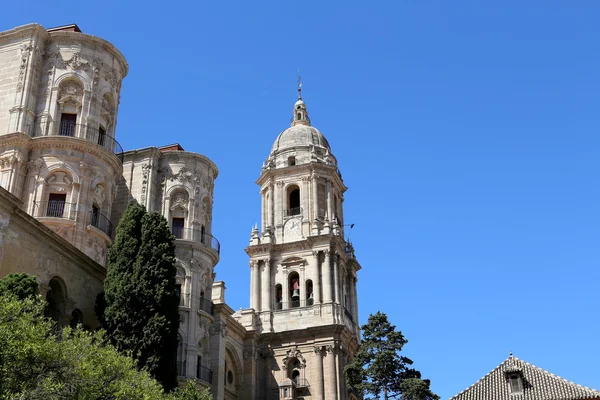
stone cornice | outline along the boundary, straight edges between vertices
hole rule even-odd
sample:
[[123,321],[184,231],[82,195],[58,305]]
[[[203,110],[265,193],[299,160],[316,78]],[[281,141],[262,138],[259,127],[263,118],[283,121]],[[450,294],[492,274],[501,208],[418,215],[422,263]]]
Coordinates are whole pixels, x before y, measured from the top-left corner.
[[337,167],[320,163],[311,162],[311,163],[297,165],[283,168],[264,170],[255,183],[261,186],[268,185],[271,179],[281,178],[298,175],[302,175],[311,176],[314,172],[317,177],[325,177],[325,175],[332,178],[343,194],[348,189],[344,184],[337,172],[338,171]]
[[65,39],[86,43],[92,43],[100,45],[101,48],[114,56],[118,61],[120,65],[122,77],[123,79],[128,73],[128,64],[123,54],[113,45],[109,42],[99,37],[79,32],[55,31],[50,33],[43,27],[39,24],[35,23],[31,23],[14,28],[0,33],[0,45],[11,41],[17,39],[34,38],[36,35],[43,39],[49,39],[55,42]]
[[282,253],[289,251],[309,251],[317,248],[321,248],[325,246],[329,246],[343,239],[336,236],[321,235],[319,236],[313,236],[299,241],[276,244],[272,243],[253,245],[246,247],[245,252],[251,257],[255,257],[258,255],[264,255],[265,257],[274,252]]
[[26,134],[21,132],[14,132],[9,134],[4,135],[0,135],[0,147],[15,146],[28,146],[32,138]]
[[185,151],[174,151],[162,152],[156,147],[149,147],[145,148],[130,150],[124,152],[124,162],[131,162],[136,155],[143,154],[149,152],[157,151],[159,155],[159,158],[163,158],[168,159],[170,154],[195,159],[207,164],[211,168],[213,169],[214,173],[213,179],[216,179],[219,173],[218,168],[215,163],[206,156],[198,153]]
[[29,147],[31,150],[39,148],[67,148],[93,154],[97,156],[102,160],[110,165],[115,173],[118,175],[122,174],[122,165],[116,155],[111,151],[101,146],[92,143],[84,139],[66,136],[40,136],[32,138]]
[[104,280],[106,273],[106,269],[89,257],[63,238],[21,209],[21,201],[3,188],[0,187],[0,206],[9,210],[19,218],[13,222],[29,226],[28,230],[36,232],[36,236],[43,236],[53,248],[69,259],[74,260],[74,264],[84,269],[94,275],[100,280]]
[[218,252],[210,247],[200,242],[181,239],[176,239],[174,244],[176,248],[189,249],[198,250],[205,255],[211,260],[213,265],[210,267],[213,268],[219,262],[220,256]]
[[0,32],[0,45],[11,41],[16,39],[33,38],[37,34],[47,39],[50,35],[42,26],[36,23],[29,23],[31,24],[22,25],[6,31]]
[[85,43],[91,43],[98,44],[105,51],[112,54],[119,62],[121,69],[122,79],[128,74],[128,64],[123,54],[111,43],[97,36],[92,35],[79,32],[55,31],[50,33],[46,32],[50,37],[51,41],[56,42],[67,39],[70,40]]

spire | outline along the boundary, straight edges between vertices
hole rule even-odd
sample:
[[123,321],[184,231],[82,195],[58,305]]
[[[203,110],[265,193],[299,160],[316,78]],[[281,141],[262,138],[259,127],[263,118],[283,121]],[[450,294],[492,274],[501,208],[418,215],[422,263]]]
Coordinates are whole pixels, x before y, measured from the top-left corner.
[[300,70],[298,70],[297,88],[298,94],[298,99],[294,106],[292,121],[291,125],[293,126],[301,124],[302,125],[310,125],[310,119],[307,112],[306,105],[302,98],[302,83],[300,74]]
[[302,91],[302,84],[300,72],[300,69],[298,69],[297,89],[298,93],[298,100],[302,100],[301,89]]

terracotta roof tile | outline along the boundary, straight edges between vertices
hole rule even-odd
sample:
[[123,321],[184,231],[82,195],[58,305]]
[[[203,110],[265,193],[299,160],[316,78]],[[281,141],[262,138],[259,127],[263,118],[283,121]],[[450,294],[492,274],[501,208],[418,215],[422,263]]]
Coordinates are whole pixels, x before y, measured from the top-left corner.
[[[591,399],[600,399],[600,392],[571,382],[515,357],[511,354],[505,361],[478,381],[452,398],[450,400],[568,400]],[[523,393],[511,393],[507,377],[507,373],[515,372],[522,374],[523,380]]]

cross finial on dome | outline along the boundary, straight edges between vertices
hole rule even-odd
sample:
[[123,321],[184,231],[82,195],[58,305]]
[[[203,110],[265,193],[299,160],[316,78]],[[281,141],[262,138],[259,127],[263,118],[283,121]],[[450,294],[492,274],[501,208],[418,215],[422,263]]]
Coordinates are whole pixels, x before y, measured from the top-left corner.
[[297,86],[298,96],[298,100],[302,100],[301,92],[302,88],[302,84],[300,72],[300,70],[298,67],[298,73]]
[[297,83],[298,99],[294,106],[293,116],[291,120],[291,125],[294,126],[299,124],[304,125],[310,125],[310,121],[306,107],[306,105],[302,99],[302,83],[300,74],[300,70],[298,68],[298,78]]

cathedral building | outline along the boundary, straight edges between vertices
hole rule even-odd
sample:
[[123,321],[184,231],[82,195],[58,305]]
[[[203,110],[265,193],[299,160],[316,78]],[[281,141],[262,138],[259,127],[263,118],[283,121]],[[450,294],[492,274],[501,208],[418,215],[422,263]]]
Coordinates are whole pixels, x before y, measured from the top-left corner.
[[225,303],[225,282],[215,281],[215,268],[220,258],[220,243],[212,234],[213,189],[219,169],[207,156],[185,151],[179,144],[123,151],[115,136],[121,85],[129,69],[124,56],[106,40],[84,33],[75,25],[46,29],[35,23],[0,32],[0,277],[13,272],[25,272],[37,276],[41,295],[49,302],[49,316],[62,325],[81,323],[91,329],[99,327],[94,311],[95,296],[103,290],[107,251],[113,241],[115,228],[128,203],[133,199],[166,217],[175,239],[177,282],[180,292],[179,348],[176,355],[180,382],[192,380],[211,389],[217,399],[355,399],[346,387],[342,371],[359,344],[357,285],[358,264],[352,246],[344,240],[343,200],[346,189],[330,146],[322,133],[312,126],[299,88],[297,102],[293,105],[291,126],[278,135],[257,179],[262,200],[261,225],[253,227],[246,251],[249,257],[251,294],[250,307],[236,312]]

